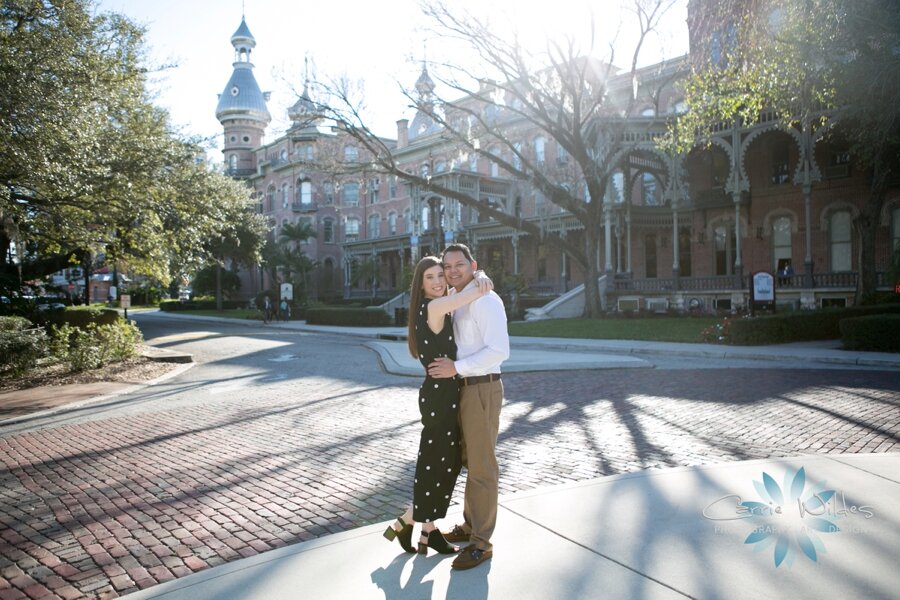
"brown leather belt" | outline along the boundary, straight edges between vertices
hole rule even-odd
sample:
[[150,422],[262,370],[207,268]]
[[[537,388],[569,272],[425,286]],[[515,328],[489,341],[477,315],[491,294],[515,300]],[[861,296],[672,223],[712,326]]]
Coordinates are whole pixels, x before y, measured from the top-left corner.
[[465,377],[458,377],[460,385],[466,386],[492,382],[501,380],[501,375],[497,373],[479,376]]

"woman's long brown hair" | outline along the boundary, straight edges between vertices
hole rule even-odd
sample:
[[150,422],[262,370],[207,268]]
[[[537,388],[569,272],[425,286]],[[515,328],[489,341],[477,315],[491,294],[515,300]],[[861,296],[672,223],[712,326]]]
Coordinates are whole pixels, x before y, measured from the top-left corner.
[[410,289],[410,301],[408,313],[408,348],[412,357],[418,359],[419,357],[416,341],[415,330],[415,322],[419,307],[424,297],[423,287],[424,275],[426,270],[435,266],[442,266],[442,260],[435,256],[426,256],[421,259],[416,266]]

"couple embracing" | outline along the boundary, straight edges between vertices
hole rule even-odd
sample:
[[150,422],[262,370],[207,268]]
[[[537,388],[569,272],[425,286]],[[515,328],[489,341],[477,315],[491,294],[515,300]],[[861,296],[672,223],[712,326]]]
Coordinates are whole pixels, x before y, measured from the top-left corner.
[[[412,280],[408,330],[408,343],[411,354],[424,365],[427,375],[419,391],[418,401],[423,427],[416,465],[412,506],[383,534],[390,540],[397,539],[406,552],[413,553],[412,536],[414,522],[422,523],[418,552],[425,555],[429,547],[444,555],[459,552],[452,565],[456,569],[472,568],[491,558],[493,553],[491,538],[496,523],[499,471],[495,451],[503,393],[499,365],[510,356],[506,316],[502,301],[492,290],[492,281],[479,271],[468,247],[454,243],[446,248],[441,258],[430,256],[419,260]],[[467,469],[464,503],[464,522],[443,533],[436,528],[435,520],[445,517],[459,472],[464,465]],[[462,551],[451,542],[471,542]]]

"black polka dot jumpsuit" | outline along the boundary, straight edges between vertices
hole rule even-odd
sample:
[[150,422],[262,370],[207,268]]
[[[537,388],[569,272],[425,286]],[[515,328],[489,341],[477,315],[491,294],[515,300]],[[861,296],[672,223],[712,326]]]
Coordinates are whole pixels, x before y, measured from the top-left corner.
[[[456,378],[437,379],[427,376],[419,391],[418,402],[423,427],[415,472],[413,491],[413,519],[418,522],[426,522],[445,517],[461,466],[458,414],[459,408],[459,388]],[[425,367],[438,357],[448,357],[455,361],[457,349],[450,316],[446,314],[441,332],[435,334],[427,325],[427,305],[430,299],[425,299],[418,309],[415,322],[416,342],[420,361]]]

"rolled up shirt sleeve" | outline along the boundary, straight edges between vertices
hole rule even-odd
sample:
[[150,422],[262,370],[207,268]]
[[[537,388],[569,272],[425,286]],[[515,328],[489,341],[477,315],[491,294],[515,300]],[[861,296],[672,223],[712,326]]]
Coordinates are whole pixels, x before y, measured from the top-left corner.
[[459,376],[468,377],[500,372],[501,364],[509,358],[510,350],[506,315],[502,301],[496,293],[491,293],[473,302],[462,310],[458,310],[454,315],[454,326],[457,336],[458,354],[455,366]]

